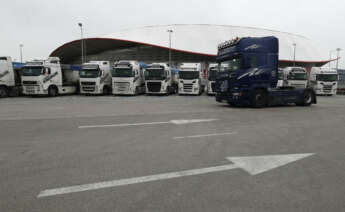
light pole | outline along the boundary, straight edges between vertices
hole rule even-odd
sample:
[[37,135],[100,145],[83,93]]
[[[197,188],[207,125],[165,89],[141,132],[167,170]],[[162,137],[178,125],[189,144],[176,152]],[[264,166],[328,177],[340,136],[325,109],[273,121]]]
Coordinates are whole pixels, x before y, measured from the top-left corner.
[[337,52],[337,56],[336,69],[338,71],[339,60],[339,56],[340,52],[342,49],[341,48],[337,48],[336,50]]
[[338,50],[330,50],[329,53],[329,69],[331,69],[332,55],[333,51],[334,52]]
[[25,45],[21,44],[19,45],[20,49],[20,62],[23,63],[23,55],[22,50],[24,46]]
[[173,32],[174,31],[170,29],[166,31],[169,33],[169,67],[171,68],[172,67],[171,60],[171,35]]
[[296,54],[296,45],[298,44],[294,43],[293,44],[294,49],[293,60],[293,65],[295,68]]
[[82,65],[84,62],[84,48],[83,33],[83,27],[82,23],[78,23],[79,28],[80,26],[81,34],[81,55]]

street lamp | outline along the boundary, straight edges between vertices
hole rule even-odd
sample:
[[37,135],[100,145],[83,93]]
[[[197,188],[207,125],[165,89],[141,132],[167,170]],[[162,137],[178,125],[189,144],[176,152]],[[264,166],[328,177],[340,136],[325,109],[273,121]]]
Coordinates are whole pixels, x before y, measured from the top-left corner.
[[82,23],[78,23],[79,28],[80,26],[81,34],[81,55],[82,65],[84,62],[84,48],[83,33],[83,27]]
[[21,44],[19,45],[20,49],[20,60],[22,64],[23,62],[23,55],[22,50],[24,46],[25,45]]
[[[337,51],[337,49],[333,50],[330,50],[329,53],[329,69],[331,69],[332,55],[333,52]],[[339,49],[339,51],[340,51],[340,50]]]
[[171,60],[171,35],[173,32],[174,31],[170,29],[166,31],[169,33],[169,67],[171,68],[172,67]]
[[337,52],[337,56],[336,69],[338,71],[339,60],[339,56],[340,52],[342,49],[341,48],[337,48],[336,50]]
[[296,56],[296,45],[298,44],[294,43],[293,44],[294,49],[293,60],[293,65],[295,68]]

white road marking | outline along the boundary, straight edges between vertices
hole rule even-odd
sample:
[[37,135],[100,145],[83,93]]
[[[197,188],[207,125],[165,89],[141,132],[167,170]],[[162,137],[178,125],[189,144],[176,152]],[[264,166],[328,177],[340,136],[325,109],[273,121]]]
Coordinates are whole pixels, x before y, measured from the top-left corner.
[[174,124],[179,125],[193,123],[208,122],[210,122],[218,120],[219,119],[194,119],[190,120],[171,120],[170,122]]
[[177,140],[189,138],[196,138],[207,137],[218,136],[229,135],[233,135],[238,133],[236,132],[228,132],[226,133],[218,133],[212,134],[196,135],[189,136],[179,137],[174,137],[173,139]]
[[178,178],[187,176],[200,175],[215,172],[230,170],[240,168],[252,175],[256,175],[279,167],[310,156],[315,153],[308,153],[306,154],[277,155],[256,156],[240,157],[228,157],[227,159],[234,163],[232,164],[224,165],[205,168],[188,170],[146,176],[100,182],[66,187],[44,190],[38,194],[37,198],[73,193],[106,188],[135,184],[149,182],[168,179]]
[[147,176],[124,179],[94,183],[74,186],[67,187],[54,189],[44,190],[39,193],[38,198],[64,194],[79,192],[85,191],[94,190],[105,188],[114,187],[133,184],[143,183],[148,182],[162,180],[176,178],[188,176],[205,174],[209,173],[229,170],[237,168],[235,165],[231,164],[229,165],[217,166],[213,167],[197,169],[188,170],[184,171],[172,172],[163,174],[151,175]]
[[119,124],[103,125],[93,125],[85,126],[81,126],[77,127],[80,129],[95,128],[103,128],[116,127],[120,127],[135,126],[152,125],[168,124],[171,122],[151,122],[149,123],[129,123]]
[[252,175],[256,175],[267,171],[293,162],[314,155],[314,153],[307,153],[303,154],[299,154],[279,155],[269,155],[259,156],[237,157],[227,157],[229,158],[226,158],[238,166],[237,167],[241,168],[246,171]]
[[97,128],[102,128],[119,127],[136,126],[153,125],[170,124],[174,124],[178,125],[194,123],[207,122],[209,122],[217,120],[218,119],[193,119],[191,120],[173,120],[166,122],[159,122],[141,123],[130,123],[118,124],[100,125],[95,125],[81,126],[77,127],[80,129]]

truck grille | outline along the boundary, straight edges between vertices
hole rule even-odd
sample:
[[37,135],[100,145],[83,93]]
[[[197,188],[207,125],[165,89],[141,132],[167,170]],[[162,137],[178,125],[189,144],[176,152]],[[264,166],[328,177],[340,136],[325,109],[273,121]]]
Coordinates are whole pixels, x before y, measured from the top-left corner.
[[23,81],[23,85],[36,85],[39,83],[36,81]]
[[28,94],[35,94],[36,92],[37,90],[37,92],[41,90],[40,89],[38,86],[32,86],[34,85],[30,86],[25,86],[25,92]]
[[292,87],[297,88],[304,88],[306,86],[299,84],[291,84]]
[[332,85],[324,85],[323,87],[323,91],[329,93],[332,91]]
[[161,88],[161,82],[147,82],[147,87],[149,92],[160,92]]
[[189,83],[190,84],[183,84],[183,88],[184,92],[192,92],[193,88],[193,84]]
[[94,92],[95,90],[95,86],[82,86],[82,90],[86,92]]
[[93,82],[81,82],[81,85],[95,85],[97,83]]
[[115,82],[114,85],[115,90],[121,92],[127,92],[129,90],[130,84],[127,82]]

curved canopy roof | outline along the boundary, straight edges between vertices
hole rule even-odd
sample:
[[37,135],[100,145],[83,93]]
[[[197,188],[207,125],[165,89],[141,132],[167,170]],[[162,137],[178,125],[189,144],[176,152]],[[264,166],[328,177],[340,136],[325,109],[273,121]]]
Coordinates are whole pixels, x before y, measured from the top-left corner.
[[[307,63],[315,63],[324,64],[328,62],[328,52],[323,49],[311,40],[305,37],[289,33],[263,29],[247,27],[222,25],[165,25],[161,26],[152,26],[130,29],[94,38],[87,38],[87,54],[95,54],[110,50],[130,48],[138,46],[149,46],[165,50],[169,48],[169,34],[166,30],[173,30],[171,37],[172,50],[176,53],[180,53],[183,59],[183,53],[191,58],[192,55],[199,56],[204,59],[210,59],[215,57],[217,53],[217,47],[219,43],[229,40],[235,37],[251,37],[274,36],[279,37],[279,60],[282,62],[293,62],[294,44],[296,44],[296,62]],[[64,62],[71,61],[80,56],[80,40],[76,40],[63,45],[52,52],[50,56],[59,56]],[[195,59],[199,59],[197,56]]]

